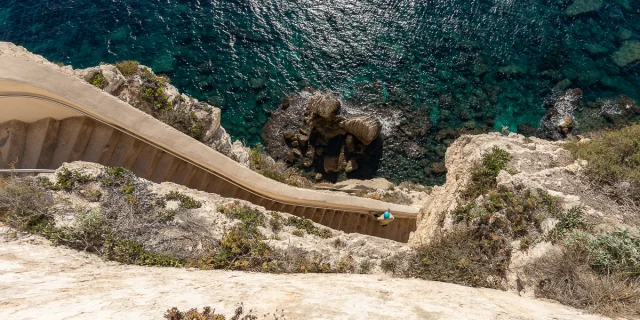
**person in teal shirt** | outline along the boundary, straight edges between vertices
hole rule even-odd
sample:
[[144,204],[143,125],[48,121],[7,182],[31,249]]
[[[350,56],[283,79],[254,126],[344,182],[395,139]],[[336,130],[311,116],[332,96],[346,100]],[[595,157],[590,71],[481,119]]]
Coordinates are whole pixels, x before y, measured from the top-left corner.
[[386,209],[388,210],[382,213],[373,213],[374,218],[380,223],[382,227],[386,227],[388,224],[394,220],[394,218],[392,214],[390,209]]

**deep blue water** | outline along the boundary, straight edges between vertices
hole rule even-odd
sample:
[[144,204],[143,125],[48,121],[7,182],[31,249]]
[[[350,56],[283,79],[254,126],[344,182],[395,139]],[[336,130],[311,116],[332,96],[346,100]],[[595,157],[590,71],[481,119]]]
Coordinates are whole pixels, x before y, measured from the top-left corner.
[[255,144],[270,113],[285,97],[308,85],[338,92],[345,98],[360,102],[379,102],[425,110],[433,122],[432,133],[442,128],[461,126],[465,122],[487,123],[495,128],[508,124],[514,131],[520,123],[537,124],[545,111],[544,104],[552,95],[554,86],[567,78],[571,83],[570,88],[581,87],[588,101],[624,93],[635,99],[640,98],[640,68],[635,64],[619,68],[610,57],[627,40],[640,39],[640,2],[636,0],[609,0],[598,11],[575,17],[565,16],[565,10],[574,0],[191,0],[0,0],[0,40],[14,42],[53,61],[87,68],[99,63],[133,59],[169,76],[180,90],[223,109],[223,126],[235,137]]

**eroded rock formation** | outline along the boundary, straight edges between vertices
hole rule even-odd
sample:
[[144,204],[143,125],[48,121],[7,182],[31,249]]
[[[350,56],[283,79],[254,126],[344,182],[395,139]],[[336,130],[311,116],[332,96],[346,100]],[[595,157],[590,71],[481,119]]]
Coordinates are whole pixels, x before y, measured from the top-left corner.
[[375,151],[380,148],[383,142],[379,139],[382,128],[382,122],[377,117],[370,115],[351,115],[342,109],[340,100],[330,94],[313,91],[309,91],[296,98],[285,100],[264,128],[263,137],[267,151],[275,158],[313,170],[321,174],[318,178],[334,176],[337,174],[358,172],[362,164],[367,165],[376,161]]
[[387,175],[396,168],[400,162],[412,162],[422,174],[422,166],[426,161],[426,150],[422,147],[431,127],[431,123],[424,110],[412,111],[386,105],[368,104],[360,105],[343,101],[332,95],[308,88],[298,94],[285,99],[264,127],[262,137],[267,152],[276,159],[288,161],[291,165],[319,173],[317,179],[333,180],[344,177],[365,179],[373,177],[382,169]]

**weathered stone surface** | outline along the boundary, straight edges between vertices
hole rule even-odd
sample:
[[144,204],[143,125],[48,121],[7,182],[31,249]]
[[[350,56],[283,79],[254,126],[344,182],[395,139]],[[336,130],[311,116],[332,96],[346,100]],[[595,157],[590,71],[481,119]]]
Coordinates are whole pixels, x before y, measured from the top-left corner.
[[379,135],[381,131],[382,127],[380,120],[375,117],[368,115],[362,115],[349,118],[342,122],[341,124],[343,128],[354,136],[359,140],[366,145],[368,145],[374,141]]
[[339,172],[340,170],[340,160],[339,156],[326,156],[328,157],[324,157],[324,168],[325,172],[331,173],[332,172]]
[[341,105],[340,101],[331,95],[330,94],[316,93],[309,99],[308,106],[308,110],[313,113],[323,118],[328,119],[333,119],[337,114],[339,110]]
[[[315,318],[338,319],[424,319],[457,320],[462,318],[477,320],[535,319],[590,320],[609,320],[603,316],[593,315],[552,302],[519,297],[514,293],[488,289],[466,287],[448,283],[398,278],[382,275],[322,274],[315,273],[288,275],[217,270],[200,270],[135,266],[105,262],[97,256],[46,243],[43,239],[33,237],[10,240],[8,229],[0,226],[0,269],[7,284],[0,287],[0,296],[11,298],[10,302],[0,304],[0,313],[8,319],[43,319],[42,310],[33,306],[47,306],[46,317],[50,319],[127,319],[148,320],[160,319],[168,308],[175,306],[181,310],[208,305],[218,314],[233,315],[239,301],[261,319],[306,319]],[[344,251],[360,248],[376,251],[385,244],[360,237],[348,241]],[[308,243],[308,236],[282,238],[291,242]],[[333,244],[336,239],[327,239],[327,248],[338,251]],[[364,303],[345,303],[345,301],[359,301]],[[384,305],[384,314],[379,307]]]
[[611,122],[615,125],[622,125],[627,123],[631,117],[635,114],[640,114],[640,105],[635,101],[629,97],[625,95],[620,96],[613,99],[605,100],[602,104],[600,108],[602,116],[606,119]]
[[100,72],[104,76],[107,81],[107,83],[103,90],[113,95],[117,95],[117,92],[126,81],[125,77],[122,75],[114,65],[103,64],[96,67],[86,68],[88,69],[75,70],[77,76],[86,81],[89,82],[96,73]]
[[355,158],[352,158],[348,160],[345,167],[345,172],[349,173],[354,171],[358,169],[358,164]]

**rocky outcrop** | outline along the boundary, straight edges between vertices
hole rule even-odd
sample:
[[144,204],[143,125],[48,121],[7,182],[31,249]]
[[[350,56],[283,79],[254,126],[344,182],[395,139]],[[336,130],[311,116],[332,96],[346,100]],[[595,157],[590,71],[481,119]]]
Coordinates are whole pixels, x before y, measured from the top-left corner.
[[311,169],[321,174],[323,178],[333,179],[340,174],[357,174],[362,167],[373,163],[376,159],[371,157],[376,149],[382,142],[374,143],[380,136],[382,129],[382,123],[376,116],[360,114],[355,115],[349,114],[342,106],[341,102],[333,95],[313,90],[308,90],[300,95],[284,101],[278,110],[274,112],[272,119],[265,126],[262,137],[267,151],[277,160],[283,160],[306,169]]
[[402,162],[413,163],[417,168],[412,174],[424,175],[423,171],[418,162],[428,156],[426,150],[422,146],[431,126],[429,117],[419,111],[410,111],[391,106],[371,104],[356,104],[341,100],[330,94],[307,88],[299,94],[287,98],[274,113],[263,129],[262,136],[266,151],[275,159],[287,161],[291,165],[318,173],[325,179],[332,181],[348,178],[368,179],[377,175],[388,176],[397,172],[398,163]]
[[519,124],[518,133],[530,136],[534,135],[545,139],[560,140],[575,138],[579,135],[583,135],[587,133],[609,128],[614,128],[631,124],[640,121],[640,104],[627,95],[621,95],[610,98],[587,101],[580,99],[582,91],[578,89],[572,89],[557,98],[541,121],[539,128],[526,124]]
[[137,71],[130,75],[124,76],[116,65],[102,64],[100,66],[74,71],[78,77],[90,83],[100,75],[105,79],[102,89],[135,107],[151,115],[237,161],[241,158],[248,158],[244,148],[233,148],[231,138],[220,124],[221,110],[206,103],[181,93],[171,84],[166,76],[158,76],[149,68],[145,66],[137,66]]
[[568,91],[563,95],[557,99],[552,108],[548,109],[547,113],[541,122],[540,126],[543,132],[546,137],[555,140],[559,140],[567,138],[568,135],[571,134],[576,124],[574,113],[579,100],[582,96],[582,89],[574,89]]
[[365,145],[371,144],[379,135],[381,131],[382,127],[381,121],[372,116],[368,115],[362,115],[349,118],[342,122],[341,125],[345,130],[356,138]]
[[[410,236],[409,244],[415,248],[429,243],[440,234],[452,231],[458,227],[454,213],[461,204],[461,195],[469,183],[473,166],[481,161],[482,157],[496,147],[506,150],[512,157],[507,166],[509,172],[504,170],[499,173],[496,180],[498,185],[514,190],[518,188],[545,192],[552,196],[557,197],[565,210],[578,206],[583,209],[585,219],[597,230],[606,230],[618,227],[624,228],[636,218],[632,209],[620,205],[602,193],[594,190],[582,177],[586,163],[573,158],[570,152],[562,147],[562,142],[555,142],[534,138],[529,138],[513,133],[508,136],[493,133],[474,136],[463,136],[455,141],[446,152],[447,181],[444,185],[435,187],[431,193],[423,199],[423,205],[417,221],[417,230]],[[541,241],[528,250],[523,250],[517,241],[511,245],[511,264],[507,273],[507,282],[504,287],[528,296],[532,295],[535,284],[530,282],[522,272],[527,264],[554,249],[552,243]],[[553,227],[554,219],[548,219],[542,222],[543,230],[550,230],[545,225]],[[481,196],[474,201],[483,201]]]
[[334,97],[326,94],[316,93],[309,99],[307,108],[309,112],[328,120],[332,119],[339,113],[340,105],[340,101]]
[[[106,215],[115,212],[123,211],[122,216],[115,217],[117,225],[131,225],[135,232],[128,233],[128,227],[122,229],[117,236],[141,243],[147,250],[172,256],[180,259],[195,258],[204,253],[203,246],[214,241],[218,241],[234,226],[241,222],[238,219],[223,212],[225,208],[241,206],[259,213],[260,222],[259,231],[264,242],[278,252],[294,251],[299,258],[304,256],[315,257],[336,266],[348,256],[355,266],[366,260],[372,265],[368,272],[384,273],[379,266],[382,260],[398,251],[403,252],[409,250],[406,244],[366,235],[330,230],[324,226],[307,220],[316,230],[330,232],[330,237],[322,237],[308,232],[297,236],[294,231],[300,227],[287,224],[287,219],[294,216],[287,213],[276,213],[248,202],[187,188],[173,183],[156,184],[134,176],[126,178],[129,188],[136,190],[131,193],[140,204],[134,209],[124,206],[127,200],[115,190],[105,183],[105,179],[112,179],[105,167],[97,164],[84,162],[64,163],[57,174],[41,174],[40,178],[50,179],[54,184],[62,171],[68,170],[85,178],[82,182],[75,182],[73,190],[53,190],[55,201],[53,213],[57,226],[61,228],[76,228],[78,211],[73,208],[88,208],[101,211]],[[177,193],[193,199],[200,204],[190,209],[185,209],[178,198],[167,198],[167,195]],[[167,215],[165,222],[156,218],[162,215]],[[135,211],[134,216],[128,216],[128,210]],[[88,195],[101,195],[96,198]]]
[[[33,54],[22,47],[6,42],[0,42],[0,55],[6,55],[43,64],[69,75],[77,77],[98,87],[137,108],[155,117],[182,132],[189,135],[205,144],[237,161],[241,159],[248,159],[247,149],[243,147],[234,147],[230,137],[220,124],[221,110],[217,108],[181,93],[171,84],[166,76],[157,76],[150,68],[139,65],[135,62],[130,62],[128,74],[124,75],[118,66],[110,64],[102,64],[98,66],[85,69],[74,69],[70,66],[65,66],[52,63],[41,56]],[[248,160],[238,161],[248,167]]]

